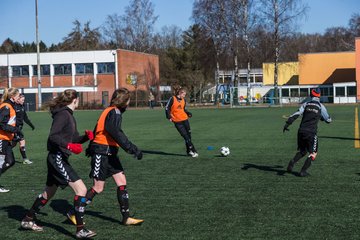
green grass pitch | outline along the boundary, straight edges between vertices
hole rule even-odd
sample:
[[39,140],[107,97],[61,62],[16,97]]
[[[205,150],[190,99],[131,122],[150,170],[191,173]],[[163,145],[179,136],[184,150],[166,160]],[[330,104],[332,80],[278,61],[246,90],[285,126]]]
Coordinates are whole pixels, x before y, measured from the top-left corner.
[[[299,119],[290,128],[290,132],[283,134],[282,130],[285,120],[282,116],[292,114],[296,107],[272,108],[213,109],[189,109],[194,114],[191,123],[193,141],[198,150],[200,156],[195,159],[185,156],[184,142],[172,124],[165,119],[164,110],[128,110],[124,115],[123,128],[129,139],[145,151],[143,160],[139,161],[121,150],[120,156],[127,175],[131,214],[146,221],[139,227],[126,227],[119,224],[121,217],[117,201],[114,181],[108,179],[104,192],[94,198],[94,202],[88,206],[85,219],[88,228],[97,232],[95,239],[284,239],[360,239],[359,217],[360,203],[359,199],[360,183],[359,149],[354,148],[354,105],[348,106],[327,106],[333,120],[332,124],[319,123],[319,155],[309,170],[311,177],[301,178],[285,172],[287,164],[296,152],[296,136]],[[29,117],[37,128],[32,132],[28,126],[24,127],[27,144],[27,154],[34,164],[22,165],[18,148],[14,148],[17,164],[0,177],[0,184],[11,189],[9,193],[0,193],[0,239],[74,239],[75,227],[68,222],[64,214],[73,201],[73,193],[70,187],[59,191],[38,216],[39,223],[44,226],[44,232],[39,233],[20,230],[20,221],[37,196],[43,189],[46,177],[46,142],[51,120],[47,112],[36,113],[30,112]],[[88,177],[90,162],[84,154],[71,156],[70,162],[84,180],[88,188],[92,182]],[[75,111],[79,132],[93,128],[100,111]],[[231,154],[227,157],[220,157],[219,150],[221,146],[230,146]],[[293,168],[296,172],[302,167],[303,159]],[[213,146],[215,150],[208,150],[207,146]]]

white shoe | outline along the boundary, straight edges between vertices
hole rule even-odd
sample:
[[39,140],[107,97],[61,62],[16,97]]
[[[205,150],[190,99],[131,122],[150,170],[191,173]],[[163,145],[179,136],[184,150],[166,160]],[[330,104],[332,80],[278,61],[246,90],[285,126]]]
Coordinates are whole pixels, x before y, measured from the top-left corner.
[[77,232],[76,234],[76,238],[79,239],[87,239],[93,237],[97,235],[95,232],[85,228],[83,228],[83,229]]
[[197,152],[189,151],[189,155],[194,158],[198,157],[199,156]]
[[21,223],[21,227],[24,229],[36,231],[41,232],[39,231],[43,231],[43,227],[39,226],[34,222],[36,221],[30,221],[22,220]]
[[0,187],[0,193],[5,193],[10,191],[10,190],[3,187]]
[[33,162],[28,159],[24,159],[23,162],[23,164],[32,164]]

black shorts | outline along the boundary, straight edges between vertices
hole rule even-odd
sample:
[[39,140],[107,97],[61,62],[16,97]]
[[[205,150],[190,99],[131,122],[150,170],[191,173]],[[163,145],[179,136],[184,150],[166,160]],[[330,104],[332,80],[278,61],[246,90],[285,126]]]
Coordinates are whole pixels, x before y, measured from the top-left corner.
[[120,172],[124,171],[119,158],[117,155],[107,155],[95,153],[91,156],[91,170],[89,176],[91,178],[93,178],[99,180],[104,181],[109,177]]
[[316,134],[310,133],[298,132],[298,150],[302,152],[306,151],[310,153],[316,153],[318,150],[318,138]]
[[60,188],[64,188],[67,186],[69,182],[75,182],[80,179],[80,178],[72,167],[69,163],[68,161],[68,157],[64,156],[61,152],[55,154],[53,153],[49,153],[47,159],[47,165],[48,169],[46,185],[48,186],[52,186],[54,185],[62,187]]

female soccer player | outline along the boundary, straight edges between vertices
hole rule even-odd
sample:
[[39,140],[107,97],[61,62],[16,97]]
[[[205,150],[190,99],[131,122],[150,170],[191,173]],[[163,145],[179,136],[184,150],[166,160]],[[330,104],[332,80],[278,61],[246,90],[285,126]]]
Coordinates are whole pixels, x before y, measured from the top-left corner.
[[[111,99],[110,106],[103,111],[98,120],[95,130],[94,139],[90,144],[86,154],[91,157],[91,167],[90,178],[93,178],[94,185],[88,191],[86,195],[87,203],[91,203],[96,194],[101,193],[104,189],[106,179],[112,177],[117,185],[116,192],[121,214],[122,214],[122,223],[125,225],[140,225],[144,220],[129,217],[129,206],[128,193],[126,188],[127,184],[125,173],[119,158],[117,154],[120,147],[128,153],[134,155],[138,160],[142,160],[142,152],[134,144],[130,142],[121,128],[122,121],[122,117],[130,101],[130,92],[125,88],[121,88],[114,91]],[[69,219],[75,223],[72,213],[68,213]]]
[[13,140],[12,147],[16,146],[17,142],[19,142],[19,147],[21,155],[23,159],[23,164],[32,164],[33,162],[28,159],[26,154],[25,141],[24,135],[22,131],[23,126],[25,121],[34,131],[35,127],[29,119],[24,106],[25,96],[24,94],[20,94],[18,100],[15,104],[16,118],[16,126],[19,128],[20,132],[16,134]]
[[184,138],[186,147],[187,155],[194,157],[198,157],[198,154],[191,140],[191,133],[190,124],[188,118],[192,118],[192,114],[186,110],[186,101],[185,103],[186,90],[180,87],[176,87],[174,90],[174,96],[169,99],[166,105],[165,109],[166,117],[172,122],[173,122],[180,135]]
[[[10,89],[5,88],[1,99],[0,108],[0,175],[15,164],[15,159],[12,151],[11,142],[14,138],[14,134],[19,132],[19,130],[16,126],[16,113],[14,107],[15,102],[18,100],[20,94],[18,89],[14,88],[8,88]],[[0,193],[9,192],[9,189],[3,188],[5,187],[0,186]]]
[[48,154],[47,159],[47,179],[44,192],[36,198],[31,208],[21,222],[21,228],[28,229],[35,231],[43,231],[43,228],[35,223],[35,215],[55,194],[59,186],[63,189],[69,185],[75,193],[74,202],[75,217],[77,221],[76,230],[76,238],[89,238],[95,236],[96,233],[85,228],[83,220],[86,201],[86,186],[69,163],[69,157],[72,153],[77,154],[82,153],[82,147],[81,143],[93,138],[93,133],[87,129],[84,135],[80,136],[77,129],[75,120],[73,113],[78,106],[79,101],[78,94],[75,90],[68,89],[48,103],[53,120],[47,143]]

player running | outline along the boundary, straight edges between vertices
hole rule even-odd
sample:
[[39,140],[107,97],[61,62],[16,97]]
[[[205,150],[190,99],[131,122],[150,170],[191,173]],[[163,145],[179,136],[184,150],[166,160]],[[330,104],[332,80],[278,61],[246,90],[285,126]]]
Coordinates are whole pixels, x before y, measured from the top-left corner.
[[83,220],[84,216],[86,201],[86,186],[69,163],[69,158],[72,153],[77,154],[82,153],[82,147],[81,143],[93,138],[93,133],[87,129],[84,135],[80,136],[77,130],[76,123],[73,113],[78,106],[79,101],[78,94],[75,90],[67,89],[62,94],[50,101],[49,105],[53,120],[47,143],[48,156],[47,157],[47,179],[44,192],[36,198],[32,206],[21,222],[21,228],[36,231],[43,231],[43,228],[35,223],[35,216],[55,194],[59,186],[63,189],[69,185],[75,193],[74,202],[74,209],[77,222],[76,229],[76,239],[95,237],[96,233],[85,228]]
[[26,154],[25,141],[24,135],[22,131],[23,126],[25,121],[34,131],[35,127],[29,119],[24,106],[25,96],[24,94],[20,94],[18,100],[15,104],[16,118],[16,126],[19,128],[20,132],[16,134],[13,140],[12,148],[16,146],[17,142],[19,142],[19,148],[21,155],[23,159],[23,164],[32,164],[33,162],[28,159]]
[[[91,171],[89,175],[93,180],[94,184],[87,192],[86,196],[87,200],[87,204],[90,204],[95,196],[103,191],[105,186],[105,182],[107,178],[112,177],[117,185],[116,189],[116,193],[122,217],[122,223],[125,225],[140,225],[145,220],[130,218],[129,203],[126,178],[123,167],[118,156],[118,151],[120,147],[128,153],[133,155],[139,160],[141,160],[143,155],[136,145],[129,141],[127,137],[121,128],[122,121],[122,117],[130,101],[130,92],[125,88],[121,88],[114,91],[111,99],[110,106],[105,109],[100,116],[96,125],[94,133],[95,133],[94,140],[90,142],[89,146],[87,150],[87,155],[91,157]],[[77,220],[75,219],[72,212],[68,212],[68,217],[75,225]]]
[[198,154],[191,140],[191,133],[190,124],[188,119],[192,117],[192,114],[186,110],[186,101],[185,103],[186,90],[180,87],[176,87],[174,90],[174,95],[168,101],[165,108],[166,118],[173,122],[180,135],[184,138],[186,147],[187,155],[193,157],[198,157]]
[[[14,139],[14,134],[19,132],[19,130],[16,126],[16,113],[14,107],[15,102],[18,100],[20,94],[18,88],[8,88],[10,89],[5,88],[1,99],[0,108],[0,177],[2,173],[3,173],[15,164],[15,160],[11,145],[11,141]],[[0,186],[0,193],[10,192],[10,190]]]
[[309,154],[299,174],[300,177],[304,177],[308,175],[307,170],[311,165],[312,161],[314,161],[317,155],[318,148],[317,127],[319,120],[329,123],[332,121],[324,105],[320,103],[320,89],[311,89],[311,100],[305,103],[300,107],[298,111],[291,115],[286,122],[285,126],[283,128],[283,132],[289,131],[288,127],[300,116],[302,115],[302,119],[298,131],[297,139],[298,143],[298,151],[294,157],[289,163],[287,169],[288,172],[292,172],[292,170],[296,162],[297,162],[308,153]]

